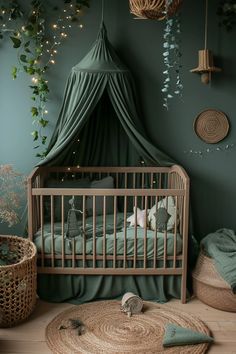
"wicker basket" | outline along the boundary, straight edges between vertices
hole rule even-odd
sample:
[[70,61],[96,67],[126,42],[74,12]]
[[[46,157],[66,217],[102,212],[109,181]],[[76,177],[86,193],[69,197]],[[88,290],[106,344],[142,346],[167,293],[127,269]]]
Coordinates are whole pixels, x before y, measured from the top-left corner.
[[232,292],[230,287],[228,283],[222,278],[216,270],[215,266],[212,259],[206,256],[203,251],[201,251],[195,268],[192,274],[193,280],[193,290],[195,294],[200,300],[208,305],[221,310],[225,311],[236,312],[236,295]]
[[15,252],[16,262],[13,264],[4,266],[0,266],[0,327],[11,327],[26,319],[32,312],[36,303],[36,279],[37,275],[36,260],[36,247],[31,241],[17,236],[4,236],[0,235],[0,244],[5,241],[10,249],[8,250]]
[[[163,20],[166,16],[165,11],[166,13],[166,0],[129,0],[130,10],[130,12],[139,18],[146,19]],[[173,0],[171,4],[169,5],[168,10],[168,17],[173,16],[179,9],[180,5],[181,5],[183,0]]]

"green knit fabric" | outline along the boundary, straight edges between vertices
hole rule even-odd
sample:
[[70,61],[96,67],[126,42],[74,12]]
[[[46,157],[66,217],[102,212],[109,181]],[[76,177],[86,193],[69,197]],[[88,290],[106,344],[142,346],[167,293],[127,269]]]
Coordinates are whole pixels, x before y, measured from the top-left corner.
[[167,324],[165,328],[165,334],[163,340],[163,346],[166,347],[178,346],[195,344],[204,343],[208,343],[213,341],[213,338],[203,333],[197,332],[190,329],[181,327],[174,324]]

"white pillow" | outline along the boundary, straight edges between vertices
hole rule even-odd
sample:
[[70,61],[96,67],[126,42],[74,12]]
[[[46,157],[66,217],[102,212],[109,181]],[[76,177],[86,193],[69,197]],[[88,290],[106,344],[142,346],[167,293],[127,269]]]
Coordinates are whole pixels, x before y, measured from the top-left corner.
[[151,208],[149,213],[148,216],[149,227],[153,230],[155,230],[156,224],[156,215],[155,217],[156,210],[160,208],[164,208],[163,207],[167,209],[168,214],[170,214],[170,217],[167,223],[167,231],[174,229],[176,220],[175,219],[176,211],[176,207],[174,202],[174,198],[172,196],[168,196],[159,201],[157,205],[157,209],[156,209],[156,204]]
[[[137,208],[137,226],[139,226],[143,228],[146,226],[144,225],[148,223],[148,214],[149,210],[147,210],[147,218],[146,215],[146,210],[142,210],[139,208]],[[127,222],[130,222],[130,226],[135,226],[135,207],[133,208],[134,214],[127,218]]]

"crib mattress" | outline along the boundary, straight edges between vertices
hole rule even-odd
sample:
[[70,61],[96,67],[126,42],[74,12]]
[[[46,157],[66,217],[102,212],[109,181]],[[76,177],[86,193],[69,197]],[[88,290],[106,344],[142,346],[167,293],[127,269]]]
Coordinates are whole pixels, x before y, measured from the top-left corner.
[[[133,256],[135,247],[137,256],[143,257],[144,251],[144,239],[145,231],[143,228],[137,227],[136,239],[136,247],[135,245],[135,227],[126,227],[126,242],[124,242],[124,233],[125,235],[123,213],[118,213],[116,219],[116,235],[114,233],[114,215],[106,215],[106,235],[104,239],[103,233],[104,228],[102,215],[96,218],[96,255],[103,255],[103,244],[105,239],[106,244],[106,255],[114,255],[114,240],[116,236],[116,256],[120,256],[124,255],[124,245],[126,245],[126,256]],[[71,255],[74,246],[76,255],[80,255],[83,253],[84,241],[85,239],[85,251],[86,255],[93,255],[94,251],[93,232],[93,220],[91,216],[86,219],[86,225],[84,229],[82,228],[81,224],[78,224],[78,235],[77,235],[71,239],[64,237],[62,239],[62,232],[61,223],[54,223],[54,233],[52,236],[51,228],[51,224],[45,224],[43,228],[43,234],[40,229],[35,235],[34,242],[39,253],[43,250],[45,254],[50,254],[52,251],[52,239],[54,239],[54,252],[58,255],[62,253],[62,248],[63,240],[64,238],[64,251],[66,255]],[[153,258],[154,250],[154,240],[157,236],[157,256],[164,256],[165,234],[162,232],[155,232],[151,230],[147,230],[146,249],[147,258]],[[166,252],[168,256],[173,256],[175,242],[176,244],[176,254],[180,254],[182,250],[182,239],[181,235],[177,233],[176,236],[171,232],[167,232]],[[65,224],[65,231],[67,226]]]

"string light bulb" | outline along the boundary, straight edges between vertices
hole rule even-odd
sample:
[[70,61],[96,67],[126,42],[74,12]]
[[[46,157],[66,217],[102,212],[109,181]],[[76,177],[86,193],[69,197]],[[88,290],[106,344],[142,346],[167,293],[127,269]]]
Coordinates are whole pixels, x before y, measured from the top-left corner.
[[36,83],[34,84],[38,83],[38,78],[34,77],[31,78],[33,79],[31,79],[33,83]]

